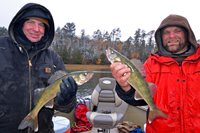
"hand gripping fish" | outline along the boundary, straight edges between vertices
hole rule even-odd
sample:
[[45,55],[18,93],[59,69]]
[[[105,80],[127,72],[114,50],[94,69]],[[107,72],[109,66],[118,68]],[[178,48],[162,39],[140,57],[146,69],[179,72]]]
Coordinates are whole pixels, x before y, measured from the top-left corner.
[[36,105],[32,111],[25,117],[19,126],[18,129],[23,129],[29,126],[30,127],[36,132],[38,131],[38,117],[37,119],[38,113],[43,106],[50,108],[53,108],[54,103],[52,99],[56,97],[57,92],[61,91],[60,90],[59,84],[62,82],[62,78],[66,77],[67,78],[70,76],[72,76],[76,82],[78,84],[76,85],[81,85],[85,83],[90,80],[93,76],[93,72],[89,71],[77,71],[69,73],[68,73],[65,71],[63,71],[59,70],[52,75],[48,81],[48,82],[50,85],[45,88],[41,88],[42,92],[41,93],[39,97],[38,95],[38,101],[37,99]]
[[[143,65],[139,66],[143,68],[136,68],[136,62],[134,61],[131,62],[130,60],[123,55],[121,54],[117,51],[110,47],[106,50],[106,55],[108,59],[111,63],[117,62],[121,62],[122,64],[126,64],[131,70],[131,74],[127,81],[141,96],[146,102],[150,107],[149,117],[148,118],[150,123],[157,117],[168,117],[167,115],[158,108],[156,106],[153,101],[152,96],[150,90],[149,84],[145,81],[141,73],[138,69],[143,69],[144,71],[142,72],[145,72],[145,69]],[[153,84],[152,82],[151,84]]]

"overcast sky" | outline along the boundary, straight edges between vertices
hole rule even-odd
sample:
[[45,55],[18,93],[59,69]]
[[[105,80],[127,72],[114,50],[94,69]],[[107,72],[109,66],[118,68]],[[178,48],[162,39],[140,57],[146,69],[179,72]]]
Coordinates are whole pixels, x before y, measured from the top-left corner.
[[198,0],[168,0],[164,1],[160,0],[31,0],[0,0],[0,27],[4,27],[8,28],[8,26],[13,17],[22,6],[27,3],[32,2],[38,3],[43,5],[48,8],[51,12],[53,16],[55,24],[55,29],[59,26],[62,28],[66,23],[70,22],[70,23],[74,22],[76,26],[76,35],[80,35],[81,30],[85,28],[85,34],[92,36],[93,32],[99,29],[103,34],[106,30],[110,33],[114,28],[120,28],[122,35],[121,40],[123,41],[127,40],[130,36],[134,36],[135,31],[139,28],[146,31],[146,33],[152,30],[156,30],[164,18],[171,14],[176,14],[181,15],[187,18],[194,32],[196,39],[200,39],[200,24],[199,20],[200,12],[200,8]]

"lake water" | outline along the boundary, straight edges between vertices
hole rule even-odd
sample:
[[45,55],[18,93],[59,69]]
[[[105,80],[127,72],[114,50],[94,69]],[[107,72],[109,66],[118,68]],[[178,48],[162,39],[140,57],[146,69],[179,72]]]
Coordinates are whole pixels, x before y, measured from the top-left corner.
[[93,71],[94,73],[93,77],[86,83],[80,86],[78,86],[77,97],[79,99],[92,94],[93,91],[96,86],[99,82],[99,79],[103,77],[110,77],[114,78],[113,77],[111,73],[110,69],[99,69],[99,67],[97,71]]

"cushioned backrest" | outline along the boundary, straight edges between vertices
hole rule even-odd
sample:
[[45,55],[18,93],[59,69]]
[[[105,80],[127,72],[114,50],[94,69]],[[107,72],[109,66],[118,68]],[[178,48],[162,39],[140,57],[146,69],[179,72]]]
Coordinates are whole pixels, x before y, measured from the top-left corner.
[[98,106],[98,108],[97,112],[115,112],[115,107],[121,105],[122,101],[117,95],[115,92],[116,80],[114,78],[104,77],[106,78],[101,78],[99,79],[99,83],[95,88],[92,94],[91,99],[93,104],[97,106]]
[[116,80],[114,78],[104,77],[105,78],[100,78],[99,81],[99,87],[103,90],[112,90],[112,92],[116,85]]

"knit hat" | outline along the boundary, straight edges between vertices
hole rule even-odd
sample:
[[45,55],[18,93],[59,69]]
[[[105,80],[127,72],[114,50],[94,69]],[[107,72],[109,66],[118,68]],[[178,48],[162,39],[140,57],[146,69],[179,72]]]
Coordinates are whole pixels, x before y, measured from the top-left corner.
[[40,21],[45,24],[49,27],[49,25],[48,20],[38,17],[28,17],[24,19],[34,19]]
[[17,23],[23,19],[27,19],[28,17],[28,19],[33,18],[42,22],[48,26],[48,28],[51,24],[50,23],[50,16],[46,13],[44,9],[37,7],[31,7],[33,8],[29,8],[21,15],[20,16],[16,22],[14,23]]
[[169,27],[176,27],[180,28],[187,36],[188,33],[186,29],[180,26],[172,25],[168,26],[167,26],[161,29],[160,32],[161,30],[161,35],[162,35],[164,30]]

